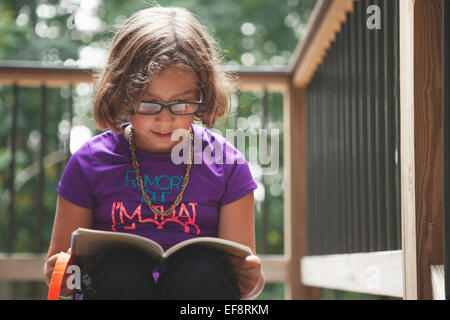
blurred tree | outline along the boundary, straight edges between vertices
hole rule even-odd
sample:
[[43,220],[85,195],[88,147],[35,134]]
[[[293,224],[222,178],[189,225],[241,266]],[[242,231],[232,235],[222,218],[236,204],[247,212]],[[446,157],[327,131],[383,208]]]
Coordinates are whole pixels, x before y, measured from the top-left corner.
[[82,49],[88,46],[105,48],[114,31],[115,27],[136,11],[159,3],[163,6],[182,6],[193,12],[208,28],[224,50],[226,60],[238,65],[269,65],[281,67],[286,65],[299,39],[304,32],[307,19],[315,2],[314,0],[269,0],[259,1],[253,0],[241,1],[237,0],[219,1],[198,0],[124,1],[78,0],[52,0],[42,1],[20,0],[3,0],[0,4],[0,60],[27,60],[71,63],[80,59]]

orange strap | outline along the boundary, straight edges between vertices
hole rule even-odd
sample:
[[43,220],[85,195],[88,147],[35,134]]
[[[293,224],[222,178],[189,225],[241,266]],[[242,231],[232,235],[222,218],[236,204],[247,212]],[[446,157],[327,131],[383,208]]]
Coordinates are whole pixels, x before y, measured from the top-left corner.
[[62,283],[64,275],[66,271],[69,261],[71,257],[70,253],[61,252],[58,257],[53,271],[49,287],[48,300],[58,300],[59,298]]

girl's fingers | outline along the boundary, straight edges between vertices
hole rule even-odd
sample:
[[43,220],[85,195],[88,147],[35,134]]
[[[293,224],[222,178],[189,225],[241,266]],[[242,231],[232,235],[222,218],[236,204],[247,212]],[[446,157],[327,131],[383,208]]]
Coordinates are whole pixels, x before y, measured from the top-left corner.
[[251,264],[255,264],[257,265],[261,263],[260,258],[254,255],[248,256],[244,258],[233,256],[226,254],[225,255],[226,259],[231,263],[235,265],[242,265]]
[[59,253],[50,257],[47,261],[45,269],[45,274],[47,279],[46,279],[49,285],[53,273],[56,262],[59,256]]
[[235,263],[230,263],[230,264],[233,269],[245,271],[255,270],[259,269],[261,265],[259,263],[245,262],[239,262]]
[[226,254],[224,256],[228,262],[235,273],[239,284],[240,289],[244,294],[244,295],[251,291],[255,287],[258,282],[261,270],[261,261],[258,256],[253,255],[242,258],[237,257]]
[[261,261],[259,257],[255,255],[250,255],[252,256],[247,256],[245,260],[246,260],[247,263],[257,264],[261,264]]
[[48,279],[49,281],[53,272],[56,261],[58,257],[58,254],[51,256],[47,261],[45,271],[47,277],[49,277],[49,279]]

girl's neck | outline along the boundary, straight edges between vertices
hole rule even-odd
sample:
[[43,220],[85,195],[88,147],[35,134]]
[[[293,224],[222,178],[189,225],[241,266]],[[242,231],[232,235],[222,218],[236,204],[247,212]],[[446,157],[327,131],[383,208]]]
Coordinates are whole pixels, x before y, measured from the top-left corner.
[[[139,141],[139,138],[138,140],[135,133],[134,139],[135,143],[135,147],[144,151],[154,153],[169,153],[172,151],[170,150],[155,150],[151,148],[147,148],[149,147],[144,144],[143,146]],[[128,124],[123,130],[123,135],[130,144],[130,134],[131,124]]]

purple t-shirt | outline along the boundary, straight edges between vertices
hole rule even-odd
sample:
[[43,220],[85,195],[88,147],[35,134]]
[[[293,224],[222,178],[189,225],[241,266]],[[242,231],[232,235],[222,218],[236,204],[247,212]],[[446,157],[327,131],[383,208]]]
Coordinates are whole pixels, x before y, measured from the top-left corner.
[[[136,175],[132,165],[129,143],[123,134],[117,134],[112,131],[105,132],[92,138],[73,154],[69,160],[58,186],[57,191],[61,196],[73,203],[85,208],[93,209],[93,229],[133,233],[149,238],[157,242],[166,250],[177,243],[190,238],[204,236],[217,237],[220,207],[237,200],[257,188],[245,157],[222,136],[196,124],[192,124],[195,139],[194,154],[195,160],[191,169],[189,181],[181,202],[168,217],[162,218],[151,211],[143,199],[142,193],[136,181]],[[171,153],[152,153],[136,148],[136,154],[145,190],[153,204],[160,210],[167,210],[173,203],[181,190],[187,163],[175,164],[171,159]],[[223,152],[223,160],[210,162],[211,157],[205,159],[205,149],[214,156],[216,152]],[[122,129],[129,123],[121,125]],[[218,145],[222,145],[221,151]]]

